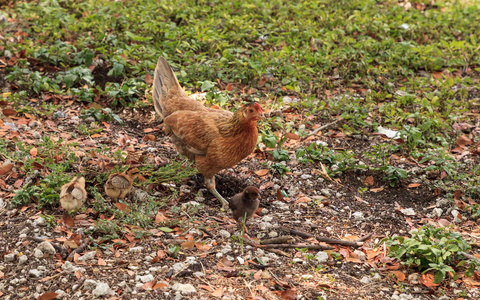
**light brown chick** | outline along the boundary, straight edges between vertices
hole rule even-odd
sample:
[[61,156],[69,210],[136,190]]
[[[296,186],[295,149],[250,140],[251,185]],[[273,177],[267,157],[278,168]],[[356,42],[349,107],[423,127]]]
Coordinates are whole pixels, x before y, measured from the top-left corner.
[[[243,222],[251,218],[259,206],[259,200],[260,192],[258,188],[251,186],[247,186],[242,192],[235,195],[231,198],[229,202],[229,206],[232,211],[232,216],[238,223],[242,228]],[[246,229],[246,223],[245,226]]]
[[127,171],[127,170],[123,172],[111,174],[105,184],[105,193],[111,198],[115,201],[119,199],[123,199],[132,189],[134,180],[138,175],[139,170],[136,168],[134,168]]
[[62,186],[60,192],[60,203],[62,208],[66,211],[77,210],[82,206],[85,201],[87,197],[87,193],[85,189],[85,181],[84,177],[79,177],[77,176],[70,182]]

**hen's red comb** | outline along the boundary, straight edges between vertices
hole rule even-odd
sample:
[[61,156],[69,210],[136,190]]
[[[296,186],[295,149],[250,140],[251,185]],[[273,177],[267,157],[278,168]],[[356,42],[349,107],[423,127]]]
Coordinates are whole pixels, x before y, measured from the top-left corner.
[[263,112],[261,106],[257,103],[255,103],[255,105],[257,109],[259,112]]

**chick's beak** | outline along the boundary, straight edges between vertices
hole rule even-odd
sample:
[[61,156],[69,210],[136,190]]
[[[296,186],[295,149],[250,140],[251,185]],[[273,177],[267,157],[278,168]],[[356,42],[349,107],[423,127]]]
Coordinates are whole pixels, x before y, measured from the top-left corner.
[[266,120],[265,114],[262,112],[258,114],[258,118],[261,120]]

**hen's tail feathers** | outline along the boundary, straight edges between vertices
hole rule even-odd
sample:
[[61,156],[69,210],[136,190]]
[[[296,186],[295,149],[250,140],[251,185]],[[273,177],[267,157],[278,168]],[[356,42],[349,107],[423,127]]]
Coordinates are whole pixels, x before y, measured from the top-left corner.
[[169,64],[164,57],[159,57],[158,61],[155,69],[153,87],[153,101],[156,112],[163,118],[165,117],[163,113],[164,110],[163,107],[168,95],[168,91],[171,89],[177,89],[180,91],[182,90],[180,85],[174,73]]

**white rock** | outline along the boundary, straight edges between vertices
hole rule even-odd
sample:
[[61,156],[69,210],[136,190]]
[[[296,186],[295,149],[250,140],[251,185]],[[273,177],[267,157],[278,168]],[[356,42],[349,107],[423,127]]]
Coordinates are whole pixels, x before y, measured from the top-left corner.
[[433,216],[440,218],[443,213],[443,210],[440,208],[434,208],[432,211]]
[[411,208],[403,208],[405,209],[401,209],[401,211],[404,215],[409,216],[414,216],[416,215],[415,211]]
[[79,268],[74,266],[70,261],[65,261],[61,268],[62,268],[63,272],[67,273],[68,274],[73,273],[79,269]]
[[94,259],[96,256],[96,251],[90,251],[86,253],[78,258],[78,261],[83,262],[84,262]]
[[37,258],[43,258],[44,254],[40,249],[35,249],[34,252],[34,257]]
[[353,216],[355,220],[362,220],[364,219],[364,215],[363,212],[360,212],[358,211],[352,214],[352,216]]
[[172,267],[174,271],[174,273],[177,273],[182,271],[186,269],[188,266],[188,265],[184,263],[186,262],[181,262],[174,264]]
[[219,234],[222,238],[230,238],[231,234],[227,231],[225,230],[221,230],[220,229]]
[[242,257],[237,257],[237,261],[238,261],[240,265],[244,265],[245,261]]
[[268,234],[268,235],[270,238],[274,238],[278,236],[278,233],[275,231],[270,231]]
[[269,215],[265,215],[267,216],[262,217],[262,221],[267,222],[271,222],[273,219],[273,217]]
[[55,292],[57,295],[56,299],[59,299],[64,297],[65,296],[65,292],[64,291],[59,289],[60,290],[56,290]]
[[220,251],[222,254],[226,254],[232,252],[232,248],[230,244],[226,244]]
[[139,253],[143,251],[144,249],[144,247],[139,246],[137,247],[133,247],[129,249],[129,252],[132,253]]
[[4,261],[7,262],[11,262],[15,261],[15,254],[13,253],[11,253],[4,256]]
[[46,222],[45,218],[41,217],[40,217],[36,219],[35,220],[33,223],[34,227],[46,226]]
[[361,261],[366,261],[366,256],[364,252],[359,250],[355,250],[354,252],[358,257]]
[[412,284],[417,284],[419,283],[420,275],[419,273],[413,273],[409,275],[408,276],[408,281]]
[[23,265],[24,264],[28,261],[28,257],[26,255],[22,255],[18,257],[18,261],[19,265]]
[[361,282],[365,284],[371,283],[371,279],[369,277],[365,276],[361,278],[360,282]]
[[154,276],[150,274],[143,276],[136,276],[136,280],[145,283],[149,282],[154,281]]
[[29,275],[34,276],[32,277],[37,277],[37,278],[41,276],[42,276],[43,272],[40,271],[36,269],[32,269],[29,271]]
[[115,294],[113,290],[112,291],[107,283],[98,282],[100,283],[97,283],[96,288],[92,291],[93,296],[98,297],[109,295],[113,295]]
[[304,274],[303,276],[302,274],[302,279],[307,280],[309,280],[313,278],[313,275],[309,274]]
[[376,281],[380,281],[382,278],[380,274],[376,273],[375,273],[372,279]]
[[324,263],[328,261],[329,257],[327,253],[323,251],[319,251],[315,256],[316,260],[320,263]]
[[175,283],[171,288],[172,290],[176,292],[180,292],[181,294],[186,295],[192,294],[197,292],[193,285],[189,284],[187,284]]
[[36,248],[40,250],[45,254],[52,255],[56,254],[56,250],[55,249],[50,242],[46,241],[44,241],[40,243]]
[[96,281],[91,279],[86,279],[88,280],[85,280],[84,284],[84,288],[87,290],[92,290],[96,288],[97,284],[97,282]]

